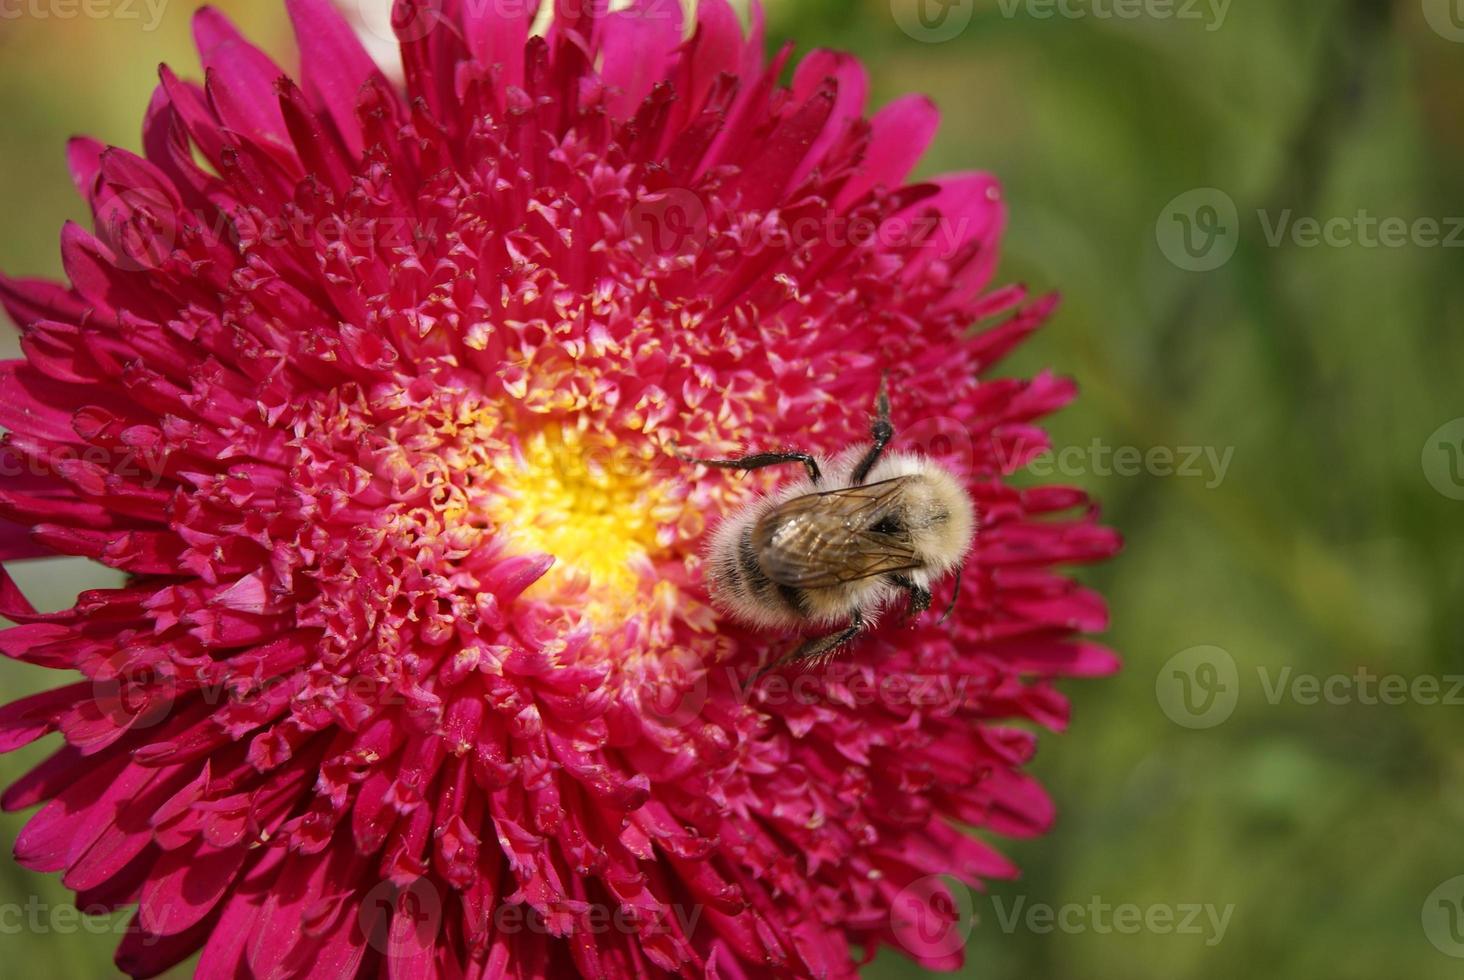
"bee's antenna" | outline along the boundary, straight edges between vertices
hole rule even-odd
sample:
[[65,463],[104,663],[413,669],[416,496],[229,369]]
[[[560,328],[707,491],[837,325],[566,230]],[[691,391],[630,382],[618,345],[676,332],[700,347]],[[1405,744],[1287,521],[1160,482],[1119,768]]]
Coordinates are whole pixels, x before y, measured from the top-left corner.
[[955,607],[959,597],[961,585],[963,568],[958,566],[955,571],[954,589],[952,599],[938,623],[943,625],[949,617]]
[[894,430],[890,420],[891,411],[888,393],[888,369],[882,372],[876,402],[876,409],[870,432],[872,444],[869,450],[851,473],[849,479],[851,485],[858,486],[863,484],[894,436]]

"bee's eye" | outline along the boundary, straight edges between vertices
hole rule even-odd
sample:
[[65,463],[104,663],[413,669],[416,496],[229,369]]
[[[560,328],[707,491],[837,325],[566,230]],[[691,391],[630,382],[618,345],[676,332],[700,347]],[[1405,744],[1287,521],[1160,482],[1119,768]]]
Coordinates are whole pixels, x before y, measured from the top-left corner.
[[886,535],[898,534],[905,530],[904,522],[896,515],[887,514],[869,528],[875,533]]

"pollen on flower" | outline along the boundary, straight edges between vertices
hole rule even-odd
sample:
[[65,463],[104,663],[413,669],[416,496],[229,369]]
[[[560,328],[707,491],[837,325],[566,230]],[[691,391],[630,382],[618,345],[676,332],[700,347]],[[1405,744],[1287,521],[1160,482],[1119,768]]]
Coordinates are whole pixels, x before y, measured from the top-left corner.
[[630,598],[640,592],[652,561],[666,551],[664,538],[658,535],[658,526],[676,521],[679,510],[653,472],[654,454],[636,452],[615,437],[569,427],[549,426],[524,439],[498,479],[498,502],[492,515],[515,552],[551,554],[556,566],[529,591],[530,598],[567,590],[586,591],[603,600]]

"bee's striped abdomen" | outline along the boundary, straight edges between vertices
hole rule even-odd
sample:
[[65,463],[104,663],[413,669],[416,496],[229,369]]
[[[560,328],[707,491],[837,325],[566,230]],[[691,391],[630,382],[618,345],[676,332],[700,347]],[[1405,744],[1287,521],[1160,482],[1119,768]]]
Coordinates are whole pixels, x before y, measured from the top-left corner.
[[728,562],[724,572],[726,583],[736,595],[744,600],[765,608],[770,605],[780,606],[793,615],[801,617],[805,614],[803,597],[800,590],[775,584],[762,568],[753,540],[753,525],[748,525],[738,537],[735,562]]

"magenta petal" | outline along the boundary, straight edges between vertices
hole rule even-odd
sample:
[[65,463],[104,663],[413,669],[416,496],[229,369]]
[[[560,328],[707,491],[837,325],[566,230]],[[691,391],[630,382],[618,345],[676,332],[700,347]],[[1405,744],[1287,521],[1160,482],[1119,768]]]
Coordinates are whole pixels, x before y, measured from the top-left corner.
[[611,0],[553,0],[554,12],[551,24],[551,36],[567,31],[575,31],[588,40],[592,36],[597,22],[605,17],[611,5]]
[[939,111],[926,96],[910,95],[895,100],[877,112],[871,120],[871,140],[860,171],[842,191],[837,201],[838,206],[845,207],[856,202],[877,186],[896,187],[905,179],[928,148],[936,133],[939,122]]
[[364,960],[369,951],[366,937],[360,925],[361,916],[358,907],[348,901],[337,915],[334,926],[319,938],[310,961],[310,972],[315,976],[344,977],[358,976]]
[[963,255],[968,256],[965,265],[957,269],[950,297],[943,302],[949,305],[964,303],[989,281],[999,258],[999,238],[1005,226],[1005,210],[998,182],[990,174],[975,173],[943,177],[936,180],[942,191],[928,203],[940,211],[943,234],[931,254],[946,262],[956,261]]
[[80,683],[35,694],[0,707],[0,752],[9,752],[57,729],[59,716],[73,705],[80,698],[90,696],[91,684]]
[[612,114],[618,118],[628,118],[649,93],[653,84],[667,76],[672,54],[683,40],[680,3],[663,0],[637,0],[630,7],[607,15],[599,25],[601,48],[604,60],[602,71],[605,84],[619,90],[610,103]]
[[77,780],[81,755],[67,745],[11,785],[0,798],[0,807],[7,812],[13,812],[31,807],[53,798]]
[[530,3],[505,5],[499,4],[485,4],[466,0],[463,4],[464,36],[470,50],[477,61],[489,67],[501,64],[503,85],[521,86],[523,81],[524,47],[533,16]]
[[74,855],[84,850],[103,830],[110,817],[105,810],[95,805],[125,767],[125,760],[115,759],[108,764],[81,768],[62,791],[29,820],[16,839],[15,855],[18,862],[34,870],[58,871],[70,865]]
[[234,883],[249,854],[248,847],[238,846],[220,849],[204,846],[199,848],[166,852],[157,862],[143,890],[140,906],[140,920],[147,930],[158,935],[173,935],[190,928],[210,913]]
[[28,527],[0,519],[0,561],[7,561],[49,556],[56,554],[53,550],[33,538]]
[[256,976],[272,976],[282,969],[303,939],[304,915],[321,896],[329,863],[328,855],[308,855],[296,852],[289,855],[282,866],[279,877],[265,900],[247,948],[247,957],[250,968]]
[[869,85],[868,75],[862,64],[852,56],[839,52],[817,50],[809,54],[799,65],[793,81],[794,98],[801,100],[809,99],[828,78],[837,81],[837,94],[833,110],[822,132],[814,142],[793,176],[791,186],[795,187],[823,162],[832,147],[847,135],[851,124],[863,118]]
[[23,333],[21,343],[26,358],[41,372],[57,380],[91,385],[103,380],[105,372],[99,370],[90,352],[83,344],[81,329],[72,325],[49,320],[37,320]]
[[105,145],[89,137],[76,137],[69,141],[67,147],[67,158],[74,184],[83,198],[90,200],[94,192],[96,179],[100,171],[101,158]]
[[739,19],[727,0],[701,0],[697,7],[697,40],[690,66],[691,76],[691,91],[686,95],[690,110],[699,109],[707,92],[719,75],[725,72],[734,75],[738,72],[745,48],[749,43],[744,37]]
[[113,304],[123,300],[116,285],[117,261],[114,255],[94,236],[75,224],[68,222],[63,228],[61,239],[62,262],[68,277],[78,293],[104,314],[111,314],[114,309]]
[[114,957],[117,968],[135,978],[150,978],[166,971],[187,959],[208,936],[213,924],[207,921],[200,923],[191,930],[174,936],[158,936],[144,930],[135,915]]
[[116,799],[115,809],[94,841],[78,853],[73,851],[72,860],[63,878],[65,885],[78,891],[96,889],[123,872],[126,867],[146,851],[156,860],[160,853],[153,843],[150,824],[151,815],[159,805],[168,800],[190,773],[184,766],[151,770],[149,774],[132,775],[137,767],[130,767],[125,776],[136,781],[129,793]]
[[194,36],[208,80],[207,88],[211,102],[225,126],[256,141],[286,148],[290,143],[275,97],[275,84],[285,74],[270,58],[240,36],[232,24],[220,13],[206,6],[196,14],[193,23]]
[[267,896],[267,886],[272,884],[288,852],[283,848],[265,849],[247,873],[244,882],[223,900],[217,926],[207,938],[195,975],[198,980],[232,980],[249,975],[245,957],[247,948],[256,934],[261,907]]
[[302,86],[314,104],[329,115],[352,155],[359,156],[365,146],[356,109],[362,87],[372,78],[385,81],[349,26],[328,0],[285,0],[300,45],[302,58]]
[[74,322],[84,314],[87,305],[69,289],[61,285],[40,280],[26,279],[11,279],[0,275],[0,304],[18,326],[25,327],[38,320],[49,319]]
[[59,645],[64,645],[67,640],[74,639],[75,635],[69,628],[55,624],[38,623],[0,629],[0,654],[18,660],[64,670],[74,662],[69,659],[57,662],[39,651]]
[[209,108],[205,92],[200,86],[179,79],[165,64],[159,68],[162,89],[177,120],[208,161],[217,167],[222,159],[225,141],[220,124]]

